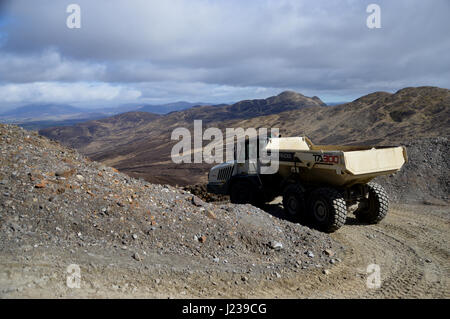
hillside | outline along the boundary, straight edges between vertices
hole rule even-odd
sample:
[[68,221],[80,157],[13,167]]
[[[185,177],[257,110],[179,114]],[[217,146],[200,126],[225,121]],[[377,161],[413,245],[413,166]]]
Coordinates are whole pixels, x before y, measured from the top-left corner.
[[111,142],[119,141],[123,138],[129,138],[134,136],[130,135],[135,129],[159,118],[161,115],[145,112],[128,112],[103,119],[86,122],[71,126],[59,127],[44,129],[40,130],[40,134],[62,142],[75,148],[81,148],[91,143],[98,144],[104,138],[113,141]]
[[419,137],[428,137],[449,136],[450,130],[450,90],[432,87],[420,87],[416,88],[405,88],[393,94],[382,92],[373,93],[362,97],[352,102],[332,107],[315,109],[311,108],[293,111],[231,123],[237,127],[279,127],[282,136],[294,136],[304,134],[308,136],[317,144],[330,144],[334,143],[355,144],[384,144],[397,143]]
[[[399,144],[419,138],[450,136],[450,90],[433,87],[404,88],[393,94],[382,92],[373,93],[346,104],[334,106],[322,107],[322,103],[313,98],[306,98],[313,106],[305,106],[303,95],[286,92],[263,101],[254,99],[253,104],[255,114],[259,113],[264,103],[270,112],[284,109],[280,100],[289,103],[299,102],[297,109],[284,111],[268,115],[250,117],[250,103],[246,101],[223,107],[203,106],[154,118],[144,118],[135,123],[114,121],[114,125],[107,125],[100,121],[88,122],[74,126],[42,130],[41,134],[60,141],[66,145],[77,148],[84,154],[93,159],[102,161],[136,177],[142,177],[149,181],[184,185],[205,181],[207,171],[210,165],[187,164],[179,165],[173,164],[170,159],[170,152],[174,142],[170,140],[172,130],[178,127],[192,128],[194,119],[204,119],[204,127],[218,127],[222,129],[229,127],[278,127],[283,136],[308,135],[316,144],[325,143],[350,144]],[[230,111],[234,117],[241,116],[244,118],[224,120]]]

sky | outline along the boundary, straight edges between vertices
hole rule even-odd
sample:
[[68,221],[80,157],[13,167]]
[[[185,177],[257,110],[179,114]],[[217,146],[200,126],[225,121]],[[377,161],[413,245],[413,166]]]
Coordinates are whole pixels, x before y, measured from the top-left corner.
[[[59,103],[95,109],[129,103],[156,104],[178,101],[221,103],[273,96],[285,90],[293,90],[308,96],[318,96],[326,102],[351,101],[363,95],[377,91],[394,92],[404,87],[429,85],[450,88],[450,0],[386,0],[382,1],[332,0],[158,0],[57,0],[0,0],[0,111],[26,104]],[[80,6],[81,28],[67,28],[67,9],[72,2]],[[379,4],[381,28],[368,28],[366,21],[370,14],[366,10],[370,3]]]

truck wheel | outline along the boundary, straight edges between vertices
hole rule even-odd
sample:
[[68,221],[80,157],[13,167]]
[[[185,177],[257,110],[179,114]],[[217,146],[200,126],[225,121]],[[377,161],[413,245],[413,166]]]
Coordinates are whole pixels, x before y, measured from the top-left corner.
[[231,186],[230,195],[230,199],[231,203],[236,204],[240,204],[253,203],[256,196],[253,185],[249,182],[244,180],[236,180]]
[[335,231],[345,224],[347,212],[346,202],[342,194],[333,188],[318,188],[311,193],[310,200],[310,219],[319,230],[327,232],[333,232]]
[[287,186],[283,194],[283,206],[286,213],[290,218],[298,220],[302,217],[303,213],[305,210],[303,190],[300,186],[295,184],[290,184],[292,185]]
[[367,184],[368,190],[368,198],[365,202],[360,204],[362,207],[357,209],[354,214],[358,221],[371,224],[375,224],[378,223],[387,215],[389,203],[389,199],[387,194],[382,186],[376,183],[372,182]]

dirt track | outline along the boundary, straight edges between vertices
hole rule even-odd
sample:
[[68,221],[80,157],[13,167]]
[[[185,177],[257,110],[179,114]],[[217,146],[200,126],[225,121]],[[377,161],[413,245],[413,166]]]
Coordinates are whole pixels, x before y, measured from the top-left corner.
[[[449,222],[448,207],[414,206],[394,206],[386,218],[381,224],[372,226],[354,225],[344,227],[341,232],[334,233],[333,238],[352,248],[346,252],[345,262],[334,269],[328,280],[333,283],[329,287],[327,282],[307,296],[315,297],[348,297],[403,298],[450,298],[449,280],[450,270]],[[380,265],[382,285],[379,289],[367,289],[364,285],[366,281],[366,266],[371,263]],[[345,276],[350,280],[341,280]],[[359,272],[361,277],[354,273]]]
[[[141,263],[129,259],[129,255],[92,248],[88,251],[60,251],[57,247],[40,251],[36,249],[20,255],[3,255],[0,264],[0,296],[4,298],[53,297],[148,298],[222,298],[227,297],[250,298],[359,298],[449,298],[450,254],[450,216],[448,206],[425,206],[393,205],[388,215],[381,224],[372,226],[360,225],[350,216],[345,226],[331,236],[346,247],[341,261],[329,267],[329,274],[323,274],[321,269],[288,271],[270,278],[260,273],[243,273],[226,270],[223,266],[206,264],[199,260],[191,260],[157,254],[144,257]],[[66,266],[73,262],[80,263],[82,271],[81,289],[71,289],[66,286]],[[367,276],[366,269],[369,264],[379,264],[382,284],[379,289],[367,289],[366,284]],[[187,265],[193,270],[188,272],[183,270]]]
[[[343,258],[343,262],[331,268],[329,276],[318,273],[311,273],[303,274],[270,289],[262,289],[255,295],[263,297],[273,297],[288,298],[295,297],[318,298],[450,298],[449,278],[450,274],[450,247],[449,243],[450,235],[450,217],[448,207],[399,205],[393,205],[385,221],[377,225],[358,225],[355,219],[351,217],[347,220],[347,225],[331,236],[342,243],[347,249]],[[369,264],[376,264],[380,266],[381,285],[379,289],[368,289],[366,283],[368,275],[366,271]]]

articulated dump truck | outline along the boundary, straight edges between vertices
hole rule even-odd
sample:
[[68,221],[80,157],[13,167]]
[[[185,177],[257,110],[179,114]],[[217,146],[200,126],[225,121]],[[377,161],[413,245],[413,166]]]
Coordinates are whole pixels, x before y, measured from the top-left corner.
[[209,172],[207,190],[212,193],[230,195],[231,202],[239,204],[248,203],[258,205],[271,201],[278,196],[282,195],[284,209],[287,215],[303,223],[309,224],[318,229],[327,232],[335,231],[345,224],[349,208],[353,207],[353,213],[360,223],[374,224],[380,222],[386,215],[388,211],[389,199],[384,189],[378,184],[370,181],[378,176],[396,173],[408,160],[405,146],[392,147],[388,146],[361,146],[315,145],[306,137],[288,137],[286,138],[269,138],[265,146],[267,152],[278,150],[278,172],[271,174],[260,174],[262,162],[258,160],[249,163],[247,154],[246,161],[239,163],[235,160],[214,166]]

